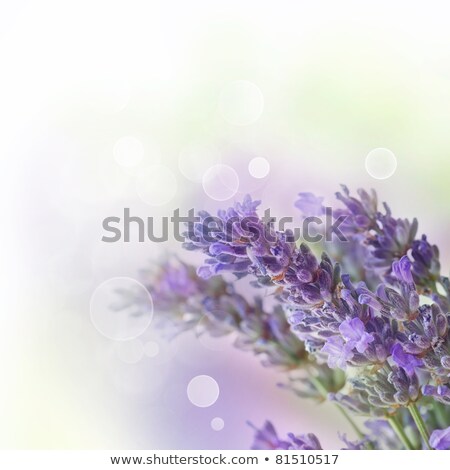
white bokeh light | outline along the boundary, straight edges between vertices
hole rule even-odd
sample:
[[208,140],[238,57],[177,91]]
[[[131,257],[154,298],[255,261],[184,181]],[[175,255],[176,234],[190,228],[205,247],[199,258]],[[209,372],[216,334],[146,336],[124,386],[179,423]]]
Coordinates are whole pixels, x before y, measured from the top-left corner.
[[215,431],[220,431],[224,428],[225,424],[223,419],[219,417],[216,417],[211,420],[211,428]]
[[159,164],[148,167],[139,174],[137,181],[137,190],[140,198],[146,203],[152,206],[161,206],[170,202],[175,196],[177,192],[177,180],[173,172],[167,167]]
[[187,396],[191,403],[198,407],[208,407],[212,405],[217,401],[220,392],[219,387],[216,381],[211,377],[207,375],[200,375],[193,378],[189,383],[187,387]]
[[219,98],[219,109],[222,116],[226,121],[233,125],[242,126],[254,123],[262,114],[264,106],[264,98],[260,89],[254,83],[244,80],[238,80],[229,83],[221,90]]
[[377,148],[368,153],[365,162],[365,167],[370,176],[376,179],[386,179],[390,177],[395,173],[397,166],[397,160],[395,154],[391,150],[384,148]]
[[270,165],[266,158],[260,157],[254,157],[249,163],[248,168],[250,175],[255,178],[260,179],[265,178],[269,174],[270,170]]
[[230,166],[223,164],[219,164],[211,167],[203,174],[202,185],[205,192],[211,199],[218,201],[224,201],[230,199],[237,193],[239,186],[239,178],[235,170]]
[[178,162],[179,169],[183,176],[194,182],[201,182],[205,171],[212,166],[220,162],[220,152],[214,146],[200,143],[192,143],[182,149],[179,155]]
[[118,342],[115,347],[116,353],[119,359],[123,362],[129,364],[134,364],[138,362],[143,358],[144,354],[144,349],[142,341],[139,339],[133,339],[131,340]]
[[[125,277],[116,277],[105,281],[97,287],[92,295],[90,302],[90,314],[91,320],[96,329],[103,335],[114,340],[128,340],[136,338],[140,335],[147,329],[151,322],[153,314],[153,304],[152,299],[148,291],[144,286],[134,279]],[[131,296],[139,301],[130,305],[129,296]]]
[[144,345],[144,354],[148,357],[153,358],[159,354],[160,348],[158,343],[154,341],[147,341]]
[[118,140],[114,146],[114,150],[113,151],[116,162],[120,165],[127,168],[133,167],[139,164],[143,160],[144,156],[144,147],[141,141],[136,138],[132,136],[124,136]]

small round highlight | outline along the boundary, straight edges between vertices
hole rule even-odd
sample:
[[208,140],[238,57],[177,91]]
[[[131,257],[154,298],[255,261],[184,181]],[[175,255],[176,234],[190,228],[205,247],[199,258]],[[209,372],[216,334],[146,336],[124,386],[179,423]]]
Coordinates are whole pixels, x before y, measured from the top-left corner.
[[265,178],[269,174],[270,170],[270,163],[263,157],[255,157],[249,162],[248,169],[251,176],[255,178],[260,179]]
[[203,408],[212,406],[218,399],[220,391],[218,384],[213,378],[207,375],[200,375],[193,378],[189,383],[187,387],[187,395],[190,402],[197,407]]
[[224,120],[233,125],[240,126],[245,126],[253,123],[259,119],[262,114],[264,107],[264,98],[260,89],[252,82],[244,80],[237,80],[229,83],[224,86],[219,95],[219,110]]
[[239,186],[239,178],[235,170],[230,166],[223,164],[218,164],[209,168],[204,174],[202,180],[202,185],[205,193],[212,199],[218,201],[224,201],[230,199],[237,193]]
[[[153,313],[153,303],[151,295],[145,287],[135,279],[124,277],[116,277],[105,281],[98,286],[93,293],[90,300],[90,317],[92,323],[99,333],[110,339],[121,341],[131,340],[141,335],[148,327],[152,321]],[[128,299],[131,297],[137,299],[137,303],[130,303]]]
[[212,419],[210,425],[211,423],[211,428],[215,431],[220,431],[224,428],[225,424],[223,419],[219,417],[216,417]]
[[193,142],[182,149],[178,158],[178,167],[183,176],[189,180],[197,183],[201,182],[204,174],[206,170],[215,164],[220,163],[221,155],[217,148],[209,144]]
[[369,175],[376,179],[382,180],[387,179],[392,176],[395,172],[397,168],[397,159],[395,155],[391,150],[384,148],[376,148],[369,152],[366,157],[365,164],[365,168]]
[[152,358],[156,357],[159,353],[160,352],[160,348],[158,343],[154,341],[149,341],[144,344],[144,345],[143,349],[146,356]]

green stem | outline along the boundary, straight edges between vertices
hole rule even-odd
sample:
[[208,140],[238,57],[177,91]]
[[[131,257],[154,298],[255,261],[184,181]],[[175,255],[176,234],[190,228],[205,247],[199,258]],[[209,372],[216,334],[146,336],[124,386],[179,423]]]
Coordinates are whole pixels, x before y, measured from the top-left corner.
[[[365,438],[363,433],[344,408],[342,408],[339,404],[335,403],[337,408],[348,422],[359,438],[361,439]],[[312,383],[324,399],[327,399],[328,391],[324,385],[317,378],[310,374],[310,379]]]
[[326,399],[328,394],[328,391],[325,386],[321,383],[319,379],[318,379],[312,375],[310,375],[310,379],[312,383],[315,387],[322,397],[322,398]]
[[345,409],[340,406],[341,405],[336,404],[337,409],[338,409],[351,426],[359,438],[360,439],[364,439],[364,435],[357,425],[353,420]]
[[428,449],[430,450],[432,449],[429,443],[429,433],[427,429],[426,425],[415,403],[414,403],[410,405],[409,404],[408,409],[415,423],[420,434]]
[[392,416],[387,418],[388,421],[392,428],[399,438],[407,450],[414,450],[414,447],[405,432],[403,427],[400,424],[395,416]]

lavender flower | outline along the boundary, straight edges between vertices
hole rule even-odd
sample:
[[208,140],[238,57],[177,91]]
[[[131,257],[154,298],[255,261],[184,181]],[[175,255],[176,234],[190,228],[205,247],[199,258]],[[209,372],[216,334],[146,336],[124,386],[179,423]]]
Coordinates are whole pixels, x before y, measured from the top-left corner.
[[250,449],[257,450],[322,450],[321,444],[315,435],[311,433],[296,436],[292,433],[288,434],[287,439],[283,440],[279,438],[273,425],[270,421],[266,421],[261,429],[257,428],[250,423],[249,424],[255,431],[254,442]]
[[411,255],[414,260],[413,267],[413,274],[418,283],[419,283],[425,288],[427,288],[433,291],[435,283],[440,280],[440,272],[439,251],[436,245],[430,245],[425,234],[420,239],[414,240],[411,245]]
[[450,449],[450,427],[440,430],[434,430],[430,437],[430,444],[434,449],[439,450],[446,450]]
[[346,342],[346,346],[352,349],[355,348],[360,353],[364,353],[368,348],[370,343],[374,342],[374,336],[366,332],[364,323],[357,317],[350,320],[346,320],[340,324],[339,329],[342,336]]
[[[320,379],[301,377],[292,380],[288,386],[301,396],[311,396],[308,387],[317,379],[318,389],[330,391],[329,399],[358,414],[388,418],[397,437],[385,442],[388,447],[400,447],[398,438],[408,449],[420,444],[417,437],[410,442],[401,432],[401,424],[409,428],[416,423],[424,443],[428,445],[423,418],[433,425],[446,414],[429,414],[429,406],[436,410],[450,401],[450,359],[449,318],[450,282],[440,274],[438,248],[430,245],[425,235],[416,240],[418,221],[393,218],[389,206],[379,209],[376,193],[359,190],[356,198],[344,187],[337,197],[346,206],[334,212],[334,217],[346,219],[340,227],[348,238],[348,243],[333,241],[329,247],[339,259],[339,264],[324,252],[319,260],[304,243],[296,247],[291,231],[276,231],[269,221],[259,217],[256,210],[260,203],[247,196],[242,203],[218,212],[216,219],[206,212],[199,212],[200,221],[189,228],[185,248],[204,253],[207,259],[197,272],[201,279],[196,287],[189,284],[189,276],[181,277],[183,290],[192,289],[188,302],[195,304],[196,297],[202,297],[201,306],[207,317],[218,330],[225,324],[228,330],[239,331],[238,346],[268,355],[270,364],[280,364],[293,368],[306,358],[307,367],[323,375]],[[239,277],[253,276],[259,285],[273,286],[278,307],[266,315],[259,300],[250,305],[219,276],[226,271]],[[314,435],[298,436],[289,433],[287,440],[280,440],[272,424],[268,422],[257,432],[254,448],[305,449],[321,448]],[[323,199],[310,193],[300,193],[296,206],[306,215],[324,215]],[[336,389],[327,378],[352,368],[345,392],[341,382]],[[219,294],[205,296],[211,281],[226,284]],[[364,448],[369,436],[357,442],[345,441],[348,448]],[[445,431],[437,430],[433,441],[440,448]],[[430,305],[420,305],[420,295],[427,295],[431,300]],[[378,446],[382,438],[370,440]],[[295,348],[299,344],[303,345],[300,351]],[[438,291],[439,283],[445,293]],[[344,275],[339,265],[344,266]]]
[[431,385],[426,385],[422,387],[422,392],[424,396],[429,396],[433,397],[436,401],[440,402],[446,405],[450,405],[450,388],[446,386],[442,385],[435,386]]
[[346,447],[341,449],[342,450],[367,450],[367,446],[369,441],[366,438],[361,440],[356,441],[352,441],[347,438],[346,434],[340,434],[339,432],[339,437],[342,442],[346,445]]
[[[261,429],[256,428],[253,424],[248,423],[255,431],[254,441],[251,447],[254,450],[323,450],[320,442],[316,435],[311,433],[298,435],[291,433],[287,433],[287,439],[283,440],[279,438],[277,433],[273,425],[270,421],[266,421]],[[363,450],[367,449],[368,440],[364,439],[357,441],[350,441],[345,434],[339,434],[339,438],[346,445],[342,450]]]
[[[411,251],[412,261],[412,272],[415,282],[423,294],[428,295],[447,310],[450,299],[448,278],[441,276],[440,271],[439,252],[438,248],[428,242],[426,235],[416,240],[418,225],[417,220],[398,219],[394,218],[388,205],[384,203],[384,213],[379,210],[377,196],[373,189],[370,194],[361,189],[357,191],[359,198],[351,196],[347,187],[343,186],[343,191],[336,193],[336,197],[344,204],[345,208],[333,210],[333,215],[336,219],[344,217],[344,223],[340,225],[340,229],[347,237],[347,243],[335,243],[330,246],[333,252],[338,244],[340,252],[336,253],[345,268],[351,271],[360,273],[360,278],[368,281],[372,284],[383,280],[390,275],[392,263]],[[301,193],[296,205],[304,213],[309,210],[309,215],[314,215],[319,212],[324,213],[325,209],[321,204],[322,199],[310,193]],[[440,295],[435,287],[438,282],[446,291],[446,296]],[[359,269],[354,268],[359,264]]]
[[384,415],[384,409],[381,413],[368,402],[367,397],[367,393],[361,391],[353,388],[347,393],[338,392],[336,393],[329,393],[328,398],[330,402],[334,402],[338,404],[343,408],[347,409],[353,413],[361,415]]
[[202,251],[210,256],[206,263],[197,270],[200,277],[207,278],[228,271],[236,274],[247,273],[251,265],[256,263],[258,257],[266,256],[272,274],[276,275],[283,271],[283,256],[275,256],[271,252],[289,250],[289,245],[276,244],[276,240],[269,222],[265,223],[257,216],[256,209],[261,201],[252,201],[250,196],[246,196],[242,204],[238,203],[226,210],[219,211],[216,218],[204,211],[199,212],[200,221],[193,224],[185,234],[187,240],[184,244],[185,249]]
[[[290,233],[274,232],[270,225],[257,217],[256,208],[259,203],[246,197],[243,204],[237,204],[226,211],[219,211],[219,224],[211,240],[197,236],[187,247],[191,249],[199,249],[209,255],[207,263],[198,273],[207,276],[226,270],[242,275],[241,269],[243,261],[249,262],[248,271],[260,276],[268,276],[273,284],[283,286],[281,298],[287,307],[287,314],[293,330],[306,345],[307,350],[325,358],[329,366],[344,368],[348,365],[357,366],[383,364],[395,351],[395,357],[405,369],[411,378],[419,361],[411,356],[408,365],[401,361],[399,348],[392,349],[395,344],[397,332],[396,320],[407,320],[416,316],[419,296],[416,291],[411,269],[411,263],[406,256],[393,262],[392,271],[398,290],[382,285],[374,295],[363,283],[354,287],[344,275],[339,285],[339,270],[325,254],[319,263],[304,243],[298,249],[290,240]],[[351,198],[347,192],[339,197],[351,211],[355,232],[374,226],[377,215],[375,198],[360,191],[361,201]],[[203,217],[201,223],[194,228],[194,235],[203,234],[207,217]],[[380,317],[374,316],[373,311],[380,311]],[[403,355],[403,359],[410,357]]]
[[408,353],[420,357],[424,368],[430,372],[434,378],[438,380],[442,383],[448,383],[450,378],[450,343],[448,321],[449,323],[449,314],[444,314],[437,304],[432,305],[424,305],[419,308],[417,317],[414,321],[407,324],[405,333],[400,337],[404,350]]
[[288,441],[280,439],[273,425],[270,421],[266,421],[261,429],[256,428],[252,423],[247,423],[255,430],[254,441],[250,448],[253,450],[281,450],[288,449],[290,444]]
[[[361,398],[369,408],[394,409],[399,406],[408,406],[419,398],[421,387],[415,370],[423,365],[420,360],[403,347],[404,333],[398,330],[398,321],[404,322],[407,328],[416,320],[419,306],[419,295],[416,289],[412,271],[412,262],[405,256],[395,259],[387,277],[393,287],[383,284],[374,293],[363,283],[354,286],[347,275],[339,276],[339,268],[324,254],[320,264],[306,245],[302,244],[298,249],[290,240],[289,233],[275,232],[257,216],[255,209],[257,204],[246,198],[243,204],[219,213],[223,222],[212,241],[201,240],[200,249],[211,257],[207,261],[210,266],[223,266],[224,261],[232,261],[226,270],[241,274],[240,269],[235,270],[236,259],[240,265],[245,256],[251,263],[248,271],[260,276],[268,276],[272,283],[282,287],[280,298],[285,305],[288,319],[293,331],[305,344],[308,351],[316,356],[319,362],[325,360],[330,368],[336,368],[376,366],[375,372],[358,374],[352,381],[353,387],[361,393]],[[376,227],[379,215],[376,209],[376,197],[360,191],[361,201],[351,197],[348,192],[339,196],[351,213],[352,234],[359,234]],[[402,232],[389,231],[397,243]],[[234,252],[233,259],[220,257],[226,252],[227,256]],[[308,195],[306,199],[316,206],[317,202]],[[231,235],[239,233],[238,244]],[[216,273],[225,268],[213,269]],[[388,208],[386,217],[391,217]]]
[[304,434],[296,436],[292,433],[288,433],[288,437],[292,443],[289,448],[293,450],[322,450],[321,444],[316,436],[312,433]]
[[205,280],[197,276],[194,268],[175,258],[162,263],[156,271],[143,274],[143,282],[151,294],[158,317],[163,327],[169,324],[176,334],[188,330],[196,330],[200,335],[205,333],[215,336],[221,336],[237,332],[235,345],[241,349],[253,351],[255,354],[264,356],[263,364],[284,367],[290,369],[298,367],[302,362],[307,362],[308,358],[303,344],[291,331],[280,306],[275,306],[270,313],[264,310],[261,298],[256,297],[252,304],[236,292],[234,286],[220,277]]
[[385,284],[381,284],[377,289],[376,293],[372,293],[365,287],[358,288],[359,297],[358,299],[361,304],[367,304],[384,316],[390,318],[401,321],[413,319],[417,314],[417,310],[419,306],[419,295],[416,290],[411,273],[411,263],[406,256],[399,261],[394,261],[392,268],[395,277],[390,278],[397,290]]
[[418,369],[423,369],[429,372],[433,378],[444,384],[450,381],[450,357],[449,314],[444,314],[438,304],[419,306],[419,296],[413,278],[412,271],[413,265],[406,256],[393,263],[392,271],[394,276],[391,281],[396,284],[397,290],[382,284],[375,295],[364,288],[360,288],[359,302],[368,305],[386,319],[391,318],[402,322],[402,331],[398,331],[395,335],[398,342],[392,346],[391,352],[394,362],[405,369],[410,376]]
[[321,350],[322,353],[328,354],[328,358],[327,363],[330,368],[334,368],[338,367],[342,369],[346,368],[348,362],[353,358],[354,354],[353,355],[351,344],[345,342],[343,338],[339,336],[333,336],[328,338],[325,344]]
[[259,203],[246,196],[242,205],[238,203],[225,211],[220,211],[215,219],[216,229],[210,234],[208,225],[213,217],[203,212],[199,213],[201,221],[185,234],[188,240],[183,246],[189,250],[200,250],[208,256],[204,265],[199,268],[198,273],[201,277],[208,278],[226,271],[241,276],[251,273],[272,283],[283,287],[284,295],[293,303],[304,305],[315,305],[331,300],[337,274],[330,259],[324,254],[319,262],[304,243],[298,249],[293,241],[293,235],[290,231],[280,232],[275,231],[269,222],[259,218],[255,210]]
[[401,344],[398,343],[393,346],[392,351],[392,356],[393,360],[398,366],[402,367],[409,376],[413,376],[417,368],[423,364],[421,360],[410,354],[405,353]]
[[375,373],[367,375],[360,375],[351,380],[354,389],[361,391],[364,395],[369,405],[378,408],[384,408],[394,410],[399,406],[408,406],[419,398],[420,388],[419,381],[417,375],[409,376],[402,367],[395,367],[381,369]]
[[364,283],[354,287],[347,276],[342,276],[342,285],[331,303],[326,303],[319,307],[314,307],[308,310],[302,308],[288,307],[287,317],[292,326],[293,331],[304,341],[308,350],[315,352],[319,360],[323,359],[328,361],[330,366],[344,368],[348,365],[360,367],[367,365],[381,366],[390,355],[391,348],[395,341],[396,325],[386,318],[374,316],[372,307],[358,302],[359,297],[358,292],[365,288]]
[[318,216],[322,215],[325,211],[323,204],[324,197],[316,197],[313,193],[309,192],[303,192],[299,194],[299,199],[295,202],[295,206],[307,217],[312,216]]

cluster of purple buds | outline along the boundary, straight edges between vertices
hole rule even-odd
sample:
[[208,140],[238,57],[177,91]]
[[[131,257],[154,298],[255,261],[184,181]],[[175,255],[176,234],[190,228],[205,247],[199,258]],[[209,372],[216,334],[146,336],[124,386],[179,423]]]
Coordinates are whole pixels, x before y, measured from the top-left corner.
[[142,281],[152,296],[155,309],[160,324],[177,334],[187,330],[193,330],[200,334],[207,334],[218,337],[237,332],[236,346],[263,356],[263,364],[292,369],[309,360],[303,344],[292,332],[280,306],[276,306],[269,312],[265,311],[260,297],[254,297],[252,304],[236,291],[233,285],[219,276],[206,280],[198,277],[193,267],[177,259],[173,259],[160,264],[156,271],[143,273]]
[[446,386],[442,385],[435,386],[431,385],[426,385],[422,388],[422,392],[424,396],[429,396],[433,397],[436,401],[440,402],[446,405],[450,405],[450,388]]
[[359,390],[366,394],[368,403],[374,407],[379,408],[390,408],[394,410],[399,406],[408,406],[419,398],[420,389],[419,385],[419,381],[416,374],[409,375],[403,368],[394,366],[390,370],[385,368],[381,369],[374,374],[365,374],[351,380],[354,389]]
[[[383,203],[384,213],[378,207],[378,199],[375,191],[368,193],[362,189],[358,190],[358,197],[351,196],[347,187],[343,186],[343,191],[336,193],[336,198],[344,204],[345,208],[333,210],[332,215],[337,219],[341,218],[344,222],[340,226],[340,230],[346,235],[347,243],[337,243],[342,252],[339,256],[342,260],[342,264],[350,272],[354,268],[355,254],[365,260],[359,271],[359,277],[366,280],[372,284],[377,282],[384,281],[391,273],[391,268],[394,262],[409,254],[412,259],[412,273],[415,283],[420,289],[422,294],[430,296],[435,302],[441,303],[445,309],[449,309],[450,295],[448,278],[440,275],[439,249],[428,242],[426,234],[417,239],[418,223],[416,219],[410,221],[406,219],[394,218],[388,205]],[[325,209],[322,198],[317,197],[310,193],[300,193],[296,205],[304,215],[321,215],[325,213]],[[446,291],[445,295],[439,294],[436,287],[438,283]]]
[[318,438],[312,433],[296,436],[291,433],[288,434],[287,439],[280,439],[273,425],[270,421],[266,421],[262,428],[258,429],[250,423],[248,424],[255,430],[254,441],[250,449],[257,450],[321,450],[322,448]]
[[[324,355],[330,368],[341,368],[352,367],[363,368],[352,382],[354,388],[362,393],[362,400],[371,408],[390,408],[398,406],[408,406],[419,399],[421,384],[425,387],[426,394],[434,397],[441,402],[445,400],[447,388],[441,387],[450,381],[450,340],[448,332],[448,314],[444,314],[437,304],[420,306],[418,293],[413,278],[411,261],[405,256],[392,264],[393,287],[382,283],[373,294],[362,282],[354,288],[346,276],[341,277],[343,287],[333,301],[312,309],[295,309],[287,315],[295,333],[308,344],[314,344],[319,358]],[[428,381],[435,381],[439,388],[428,385]],[[372,366],[372,372],[368,371],[367,366]]]
[[[185,329],[191,329],[202,320],[203,328],[214,336],[238,332],[237,346],[264,355],[268,365],[280,365],[290,370],[313,372],[313,376],[300,376],[287,385],[301,396],[313,396],[307,385],[313,385],[332,401],[357,414],[387,419],[395,432],[385,444],[389,448],[418,448],[425,446],[441,449],[448,447],[449,431],[441,424],[449,422],[444,411],[435,411],[450,404],[449,280],[441,275],[438,248],[430,245],[425,236],[417,239],[417,220],[395,219],[386,203],[383,212],[378,208],[377,195],[360,190],[354,198],[345,187],[336,196],[345,206],[332,214],[345,220],[340,227],[349,241],[340,241],[338,263],[325,253],[318,259],[306,244],[296,245],[292,231],[275,231],[271,221],[260,217],[256,211],[260,203],[246,196],[244,201],[218,213],[216,218],[205,212],[199,212],[199,221],[188,225],[184,248],[206,254],[205,262],[196,270],[180,262],[149,280],[148,286],[157,308]],[[321,449],[317,438],[310,434],[279,439],[271,423],[267,422],[256,434],[254,449]],[[253,277],[258,285],[273,286],[277,307],[266,313],[260,298],[248,303],[221,274]],[[307,215],[324,215],[323,199],[308,193],[301,193],[296,205]],[[364,448],[369,440],[376,447],[384,447],[366,433],[366,440],[348,444],[346,448]],[[403,421],[405,426],[421,433],[411,444],[399,425]],[[425,420],[436,431],[427,436]],[[343,371],[349,371],[347,385],[343,383]],[[423,305],[422,296],[428,296],[431,305]],[[372,420],[368,423],[380,422],[380,430],[388,421]],[[297,392],[296,382],[302,385]]]
[[[288,301],[301,305],[315,305],[331,300],[339,273],[336,270],[328,256],[324,255],[319,262],[307,246],[303,244],[297,248],[293,240],[293,235],[289,230],[282,232],[274,230],[270,221],[263,220],[256,214],[256,209],[260,202],[251,200],[247,195],[242,204],[238,203],[225,211],[219,211],[217,217],[213,217],[207,212],[199,212],[200,222],[195,223],[185,235],[187,240],[184,244],[185,248],[192,251],[202,251],[207,257],[205,262],[197,271],[200,277],[207,278],[226,272],[231,272],[241,277],[247,274],[253,274],[263,282],[282,286],[284,295]],[[214,222],[214,230],[209,226]]]
[[[349,366],[362,368],[375,367],[375,372],[354,383],[361,389],[365,388],[367,400],[372,406],[399,405],[406,406],[419,398],[419,385],[414,368],[422,366],[422,361],[399,346],[403,333],[398,325],[416,320],[419,307],[419,294],[416,290],[413,273],[413,264],[405,255],[400,258],[388,257],[389,262],[395,259],[385,278],[394,285],[381,284],[374,293],[362,282],[354,286],[347,275],[340,276],[338,266],[333,264],[328,255],[323,255],[320,263],[305,244],[298,247],[291,241],[289,232],[274,232],[269,224],[260,219],[256,212],[257,203],[246,197],[243,204],[237,204],[226,211],[219,211],[220,221],[212,238],[208,240],[198,235],[205,233],[205,217],[194,228],[186,245],[188,249],[200,250],[208,256],[206,263],[197,273],[207,278],[225,270],[243,276],[241,268],[245,262],[247,273],[270,277],[272,283],[283,288],[280,297],[287,311],[287,316],[293,331],[305,344],[308,352],[314,353],[319,361],[326,361],[329,367],[344,369]],[[391,235],[392,248],[395,241],[396,252],[391,251],[389,256],[399,252],[400,242],[409,243],[411,237],[405,235],[404,230],[387,230],[387,221],[383,226],[377,209],[376,196],[360,191],[360,200],[351,197],[347,191],[339,195],[350,214],[349,223],[355,237],[381,226]],[[388,209],[383,220],[393,220]],[[446,355],[440,358],[442,367],[446,366]]]
[[347,275],[342,275],[340,287],[336,291],[332,302],[308,309],[290,305],[286,307],[288,320],[291,324],[293,330],[305,343],[308,350],[315,353],[320,360],[327,361],[331,368],[337,367],[344,369],[348,366],[360,367],[369,366],[381,367],[390,355],[395,341],[396,329],[396,324],[380,316],[375,316],[372,308],[361,301],[361,291],[366,289],[364,283],[354,287]]
[[437,429],[433,431],[430,437],[430,444],[433,449],[440,450],[450,450],[450,427],[449,427],[445,429]]
[[[370,305],[373,310],[393,324],[400,325],[396,334],[396,343],[391,351],[395,362],[404,368],[410,374],[417,370],[428,372],[430,378],[440,385],[444,385],[450,383],[450,353],[449,314],[443,312],[439,304],[425,305],[419,305],[419,294],[416,289],[412,274],[412,264],[406,256],[399,261],[393,263],[392,269],[397,291],[385,286],[378,289],[376,294],[369,293],[365,290],[360,297],[360,302]],[[428,395],[433,395],[430,390],[435,390],[427,387]],[[444,388],[439,388],[441,396]]]
[[[315,434],[311,433],[296,435],[292,433],[288,433],[286,439],[281,439],[278,435],[273,425],[270,421],[266,421],[261,429],[257,428],[250,423],[248,424],[255,430],[254,441],[250,449],[257,450],[322,450],[321,443]],[[347,439],[346,435],[338,435],[345,446],[342,450],[362,450],[367,449],[367,440],[364,440],[353,442]]]
[[437,304],[430,305],[424,305],[418,308],[418,314],[414,321],[407,322],[404,331],[398,336],[406,353],[420,361],[418,365],[430,373],[433,379],[440,384],[448,384],[450,381],[450,351],[449,320],[449,313],[444,314]]

